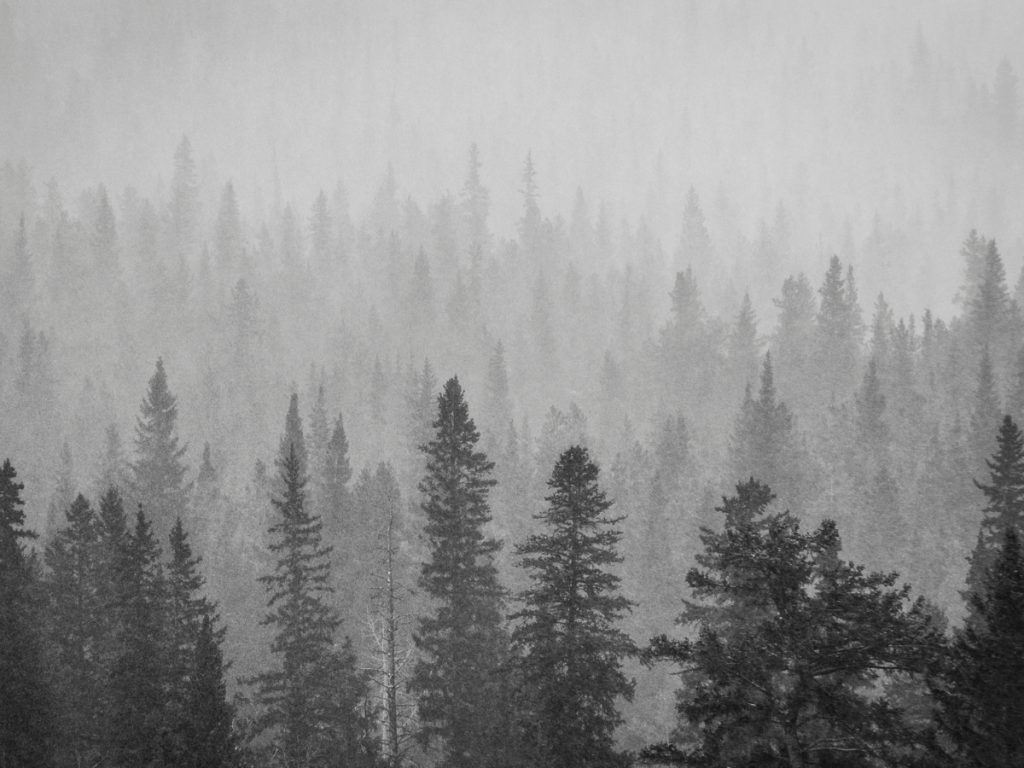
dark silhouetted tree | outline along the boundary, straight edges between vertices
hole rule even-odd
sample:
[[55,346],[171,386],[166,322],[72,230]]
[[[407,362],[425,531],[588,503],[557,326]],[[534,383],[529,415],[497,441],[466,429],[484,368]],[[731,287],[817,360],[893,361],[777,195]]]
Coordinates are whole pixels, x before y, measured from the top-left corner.
[[420,653],[409,687],[418,695],[423,740],[441,742],[444,766],[448,768],[473,768],[480,765],[497,765],[511,758],[503,732],[510,727],[500,670],[507,657],[508,638],[502,628],[505,592],[499,584],[494,560],[501,544],[486,536],[484,529],[491,519],[488,501],[493,463],[475,448],[479,437],[456,377],[447,381],[439,397],[434,438],[422,447],[427,459],[426,474],[419,486],[426,520],[423,531],[429,550],[429,560],[423,563],[418,583],[436,607],[433,613],[420,619],[415,641]]
[[737,485],[736,495],[722,500],[723,530],[702,530],[704,549],[686,580],[693,593],[678,621],[693,628],[686,639],[656,637],[646,652],[647,658],[678,663],[684,685],[679,694],[678,710],[684,721],[677,742],[650,750],[655,755],[680,757],[701,765],[847,765],[852,760],[890,760],[907,748],[900,712],[876,687],[892,672],[921,673],[942,639],[922,598],[908,605],[910,587],[895,588],[896,574],[873,573],[839,558],[840,540],[835,524],[827,520],[807,534],[789,512],[768,512],[773,495],[768,487],[754,480]]
[[38,587],[37,565],[22,543],[36,535],[24,527],[24,514],[21,493],[23,486],[9,460],[5,460],[0,468],[0,766],[45,766],[49,764],[53,731],[53,711],[43,650],[41,592]]
[[524,689],[524,742],[534,764],[565,768],[623,765],[623,757],[616,750],[612,732],[623,721],[615,706],[619,697],[631,700],[634,686],[622,670],[623,660],[635,651],[631,639],[615,625],[630,611],[631,603],[619,593],[619,579],[613,568],[622,560],[617,548],[622,533],[615,527],[622,519],[607,515],[611,503],[598,485],[598,469],[585,449],[575,445],[561,454],[549,480],[548,508],[533,517],[543,524],[544,532],[532,535],[515,548],[529,574],[531,586],[518,597],[524,606],[511,618],[518,623],[512,634],[513,645],[521,653],[516,662]]

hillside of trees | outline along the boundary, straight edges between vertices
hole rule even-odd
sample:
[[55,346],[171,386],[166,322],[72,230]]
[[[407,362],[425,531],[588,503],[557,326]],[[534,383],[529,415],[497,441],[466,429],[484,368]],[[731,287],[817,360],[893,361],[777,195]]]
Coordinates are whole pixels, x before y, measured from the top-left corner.
[[[963,265],[955,315],[896,315],[884,296],[860,297],[855,269],[834,255],[787,276],[766,267],[734,313],[714,314],[697,277],[717,256],[698,192],[688,193],[678,243],[667,251],[641,220],[619,225],[579,194],[570,220],[545,215],[533,156],[524,159],[516,236],[491,233],[488,193],[476,145],[470,148],[462,187],[426,207],[400,194],[391,169],[357,221],[342,186],[262,219],[244,218],[232,183],[223,184],[215,211],[205,208],[189,139],[175,148],[168,190],[155,196],[94,186],[70,204],[56,180],[39,185],[25,166],[3,166],[0,200],[20,202],[0,249],[0,485],[0,690],[0,765],[389,765],[618,765],[633,760],[708,765],[1013,765],[1022,758],[1024,591],[1019,540],[1024,512],[1024,283],[1009,284],[998,243],[973,229],[947,247]],[[760,321],[754,304],[774,305],[773,323]]]

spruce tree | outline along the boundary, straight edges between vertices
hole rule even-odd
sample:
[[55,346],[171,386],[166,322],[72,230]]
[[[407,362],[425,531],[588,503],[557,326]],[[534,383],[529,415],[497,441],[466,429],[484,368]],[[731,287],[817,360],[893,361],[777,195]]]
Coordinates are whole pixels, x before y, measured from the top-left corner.
[[234,708],[228,703],[224,678],[226,669],[221,650],[221,642],[210,615],[203,615],[190,661],[183,720],[178,725],[178,747],[175,764],[184,768],[227,768],[238,764],[237,746],[232,727]]
[[[979,594],[984,582],[984,574],[989,571],[1001,548],[1003,535],[1006,530],[1013,529],[1020,535],[1024,532],[1024,435],[1009,415],[1003,417],[997,436],[997,449],[991,459],[986,462],[990,472],[989,483],[974,482],[984,494],[986,501],[975,547],[970,559],[970,566],[967,578],[967,594]],[[974,604],[968,596],[969,614]]]
[[726,519],[722,531],[702,530],[704,549],[686,580],[693,593],[678,621],[693,628],[685,639],[657,636],[645,653],[648,659],[678,663],[684,684],[677,707],[683,721],[677,742],[650,750],[652,757],[672,757],[703,766],[755,765],[846,765],[887,764],[910,747],[900,713],[880,688],[891,672],[922,673],[942,639],[922,598],[909,605],[910,586],[895,587],[897,575],[870,572],[839,557],[841,544],[835,524],[828,519],[806,534],[790,512],[768,512],[774,496],[768,487],[753,480],[740,484],[718,509]]
[[53,710],[48,688],[41,633],[42,615],[38,576],[32,558],[22,542],[35,537],[35,533],[25,528],[21,493],[23,486],[9,460],[5,460],[0,469],[0,766],[45,766],[50,762]]
[[[204,624],[212,625],[216,620],[215,608],[204,595],[205,579],[199,571],[201,559],[194,556],[180,517],[175,523],[169,538],[170,558],[166,573],[166,651],[168,706],[168,718],[175,732],[172,748],[179,761],[192,747],[182,742],[182,731],[191,718],[188,708],[190,703],[194,656],[197,643]],[[214,631],[214,641],[219,642],[223,637],[223,630]]]
[[951,765],[985,768],[989,766],[1017,766],[1024,763],[1024,644],[1024,570],[1018,529],[1011,525],[1004,528],[999,552],[979,577],[974,591],[970,596],[972,619],[957,634],[935,677],[931,681],[931,690],[936,703],[935,716],[942,738],[935,743]]
[[[344,745],[365,744],[361,734],[365,726],[361,702],[365,697],[365,678],[355,672],[353,655],[335,651],[335,634],[340,622],[330,604],[330,549],[321,543],[322,520],[308,511],[305,488],[307,481],[300,455],[304,448],[296,398],[293,394],[278,460],[279,477],[272,504],[279,514],[269,529],[272,540],[269,550],[278,558],[272,573],[259,577],[268,592],[268,612],[262,622],[276,631],[270,649],[275,659],[275,667],[255,677],[257,704],[262,708],[257,730],[269,733],[282,761],[289,766],[326,766]],[[339,697],[344,698],[345,706],[340,711]]]
[[500,542],[486,536],[484,529],[491,519],[487,496],[492,485],[493,463],[476,448],[479,437],[457,378],[448,379],[439,397],[434,438],[423,447],[427,463],[426,473],[419,486],[426,520],[423,531],[429,550],[429,560],[422,564],[419,584],[436,608],[431,615],[421,617],[414,640],[421,654],[409,686],[418,695],[423,741],[441,741],[444,768],[470,768],[501,763],[508,745],[504,737],[509,716],[503,699],[500,669],[507,655],[508,639],[501,625],[505,592],[498,582],[494,561]]
[[601,767],[625,764],[614,746],[613,731],[623,721],[615,706],[618,697],[631,701],[634,685],[622,672],[622,661],[636,650],[630,638],[614,625],[628,613],[632,604],[618,593],[619,578],[612,570],[622,559],[616,550],[622,533],[614,527],[623,519],[607,515],[611,505],[598,485],[598,470],[585,448],[573,446],[561,454],[549,480],[548,508],[534,517],[546,527],[544,533],[532,535],[515,549],[529,573],[531,586],[519,595],[524,607],[511,618],[519,622],[512,634],[512,642],[522,655],[517,661],[525,692],[526,746],[535,764],[563,768]]
[[57,702],[57,721],[60,736],[56,743],[56,762],[62,766],[76,766],[84,762],[90,764],[99,758],[101,746],[99,738],[103,732],[101,703],[105,695],[106,671],[103,655],[104,626],[98,520],[86,497],[79,495],[65,511],[65,526],[56,531],[45,552],[50,619],[48,632],[55,654],[54,681],[63,694]]
[[122,556],[115,570],[117,603],[116,608],[120,624],[118,638],[119,652],[110,672],[112,704],[108,726],[110,759],[114,766],[150,765],[163,760],[169,746],[166,739],[167,718],[166,693],[169,671],[164,635],[167,622],[164,573],[160,560],[160,548],[152,532],[152,527],[141,508],[136,513],[134,529],[125,537]]
[[162,360],[158,358],[155,371],[149,381],[148,392],[141,405],[141,414],[136,426],[136,460],[132,466],[134,491],[153,525],[161,535],[167,535],[175,519],[187,514],[190,486],[185,481],[186,467],[182,459],[188,447],[180,445],[176,431],[177,401],[169,388]]

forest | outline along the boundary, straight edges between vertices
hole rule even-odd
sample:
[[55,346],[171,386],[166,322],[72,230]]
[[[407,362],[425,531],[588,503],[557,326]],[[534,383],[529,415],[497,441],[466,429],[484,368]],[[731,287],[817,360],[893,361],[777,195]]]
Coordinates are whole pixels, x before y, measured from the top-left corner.
[[[244,121],[156,131],[148,120],[173,115],[197,59],[212,74],[192,107],[213,110],[237,52],[261,46],[272,61],[288,47],[239,24],[245,5],[226,1],[207,12],[191,2],[174,18],[112,2],[84,25],[96,45],[90,82],[61,72],[86,60],[85,30],[61,52],[47,33],[74,24],[47,5],[0,5],[0,124],[0,767],[471,768],[659,766],[1013,766],[1024,760],[1024,284],[1017,175],[1024,145],[1013,62],[999,55],[968,76],[945,27],[902,24],[899,63],[844,76],[865,86],[838,97],[824,51],[832,42],[877,53],[889,43],[835,23],[763,67],[786,124],[811,114],[807,156],[789,164],[796,138],[754,128],[765,163],[712,162],[700,142],[725,125],[727,143],[742,144],[750,124],[728,104],[705,112],[723,83],[686,82],[686,113],[651,112],[679,129],[685,146],[608,194],[601,181],[627,177],[637,154],[608,160],[608,177],[595,172],[609,135],[584,136],[586,162],[529,120],[427,153],[432,111],[409,97],[411,28],[430,40],[452,11],[387,25],[358,3],[345,10],[364,25],[341,36],[372,65],[373,45],[392,39],[390,128],[381,140],[341,122],[357,160],[316,137],[263,145]],[[725,79],[750,68],[750,29],[785,30],[786,21],[739,2],[681,10],[690,71],[710,74],[714,42],[728,53]],[[359,76],[368,123],[387,90],[369,63]],[[147,44],[179,66],[156,91],[163,70],[136,57]],[[259,25],[280,21],[272,3],[253,3]],[[315,35],[312,13],[280,35]],[[652,134],[627,125],[632,151]],[[601,26],[563,8],[558,19]],[[886,117],[865,130],[851,115]],[[583,74],[552,54],[570,81]],[[580,71],[591,54],[572,42]],[[152,116],[129,106],[142,93]],[[872,177],[875,149],[888,170]]]

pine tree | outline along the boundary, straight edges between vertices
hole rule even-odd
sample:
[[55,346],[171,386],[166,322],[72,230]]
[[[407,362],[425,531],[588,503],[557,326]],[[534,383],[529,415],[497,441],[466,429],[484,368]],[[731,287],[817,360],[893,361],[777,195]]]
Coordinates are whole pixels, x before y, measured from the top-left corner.
[[165,698],[169,672],[168,658],[164,644],[164,630],[167,625],[165,581],[160,559],[160,549],[153,534],[151,525],[141,508],[137,511],[134,529],[125,537],[120,562],[115,564],[116,608],[120,625],[118,640],[119,652],[110,673],[112,705],[108,725],[110,760],[114,766],[133,766],[154,764],[163,759],[168,746],[165,737],[167,708]]
[[[216,622],[215,608],[204,595],[205,579],[199,571],[201,559],[194,556],[184,527],[179,517],[172,529],[169,539],[171,557],[166,572],[167,631],[166,630],[170,717],[180,721],[184,719],[189,693],[188,689],[195,646],[204,621]],[[219,640],[223,635],[223,631],[215,633]]]
[[441,740],[443,751],[442,764],[447,768],[473,768],[480,765],[496,765],[511,756],[505,755],[507,719],[499,670],[507,655],[507,638],[501,626],[505,592],[499,584],[494,559],[501,545],[483,532],[491,517],[487,496],[494,483],[491,474],[494,464],[475,448],[479,438],[457,378],[448,379],[439,397],[434,439],[422,447],[427,459],[426,474],[419,486],[426,520],[423,530],[431,556],[422,566],[419,585],[437,606],[434,615],[421,617],[415,641],[422,656],[415,667],[409,688],[418,694],[423,741]]
[[57,701],[57,723],[60,736],[56,744],[56,761],[61,766],[92,764],[98,759],[102,745],[99,740],[104,728],[100,703],[104,701],[106,672],[102,650],[104,638],[103,604],[99,522],[87,499],[80,494],[65,511],[65,526],[56,531],[45,552],[50,619],[48,632],[56,653],[54,679],[62,695]]
[[860,310],[856,302],[856,293],[848,278],[844,280],[841,264],[837,256],[832,256],[822,287],[818,290],[821,298],[818,314],[816,331],[817,341],[816,360],[827,389],[818,396],[842,398],[849,390],[853,382],[857,365],[862,330],[859,326]]
[[158,358],[155,371],[149,381],[148,392],[141,405],[141,413],[136,426],[136,460],[132,465],[134,491],[156,529],[164,534],[169,532],[174,520],[187,514],[191,484],[185,482],[186,467],[182,460],[188,446],[179,444],[176,432],[177,402],[169,388],[162,360]]
[[1003,532],[1012,528],[1020,535],[1024,532],[1024,435],[1011,417],[1007,415],[1003,419],[997,435],[997,448],[991,459],[986,462],[990,473],[988,484],[974,482],[987,498],[967,578],[967,597],[969,610],[973,604],[970,594],[979,595],[984,583],[984,574],[989,572],[1001,548]]
[[1000,551],[977,579],[975,590],[970,596],[972,620],[956,634],[951,647],[930,683],[936,704],[935,719],[944,738],[936,743],[951,765],[976,767],[1020,765],[1024,759],[1024,657],[1024,563],[1022,559],[1018,527],[1008,526],[1003,529]]
[[992,454],[993,446],[992,434],[998,429],[1002,413],[990,356],[986,347],[982,353],[975,392],[973,407],[970,414],[970,429],[968,437],[968,461],[974,473],[983,471],[987,458]]
[[215,226],[214,241],[218,273],[225,276],[229,275],[238,268],[243,252],[243,245],[241,221],[233,183],[229,181],[225,186],[221,198],[220,206]]
[[123,443],[116,425],[110,423],[105,431],[105,449],[99,472],[95,484],[95,498],[103,496],[110,488],[116,488],[123,493],[129,490],[130,479],[129,466],[124,454]]
[[517,662],[526,700],[525,742],[535,764],[564,768],[622,765],[624,760],[616,751],[612,732],[623,721],[615,706],[618,696],[631,701],[634,685],[622,672],[622,661],[636,650],[630,638],[614,625],[628,613],[632,604],[618,593],[619,578],[612,570],[622,559],[617,550],[622,533],[614,527],[623,519],[606,514],[612,505],[598,485],[598,469],[585,449],[575,445],[561,454],[547,483],[551,490],[547,509],[533,517],[545,525],[544,533],[532,535],[515,549],[529,573],[532,586],[519,595],[524,607],[511,617],[518,622],[511,639],[521,655]]
[[718,509],[726,517],[723,531],[702,530],[704,550],[686,579],[695,599],[687,601],[678,623],[694,627],[686,639],[655,637],[645,653],[648,659],[678,663],[684,684],[677,709],[684,720],[677,743],[650,749],[651,756],[671,757],[706,766],[749,765],[841,765],[886,763],[909,748],[900,713],[878,687],[893,672],[922,673],[942,638],[923,599],[908,605],[910,586],[894,587],[898,575],[875,573],[839,558],[841,544],[835,524],[827,520],[812,532],[804,533],[790,512],[768,512],[773,495],[768,487],[754,480],[740,484]]
[[[256,700],[261,708],[258,730],[268,731],[283,763],[289,766],[326,766],[343,744],[363,744],[360,732],[364,725],[361,708],[362,691],[351,688],[366,681],[355,672],[352,655],[336,651],[334,637],[340,621],[328,602],[333,591],[330,585],[330,549],[321,543],[321,517],[309,513],[306,503],[306,478],[299,451],[304,449],[296,395],[292,397],[277,465],[279,474],[273,505],[279,514],[268,531],[273,538],[269,549],[278,558],[272,573],[259,577],[268,591],[268,612],[262,622],[276,630],[270,649],[276,660],[275,667],[255,677]],[[338,712],[339,695],[352,706],[344,712]],[[343,683],[347,686],[343,691],[334,687]]]
[[334,541],[340,536],[351,517],[352,511],[351,491],[348,486],[352,476],[352,470],[348,455],[349,447],[344,425],[343,415],[339,413],[336,419],[325,449],[324,462],[322,472],[321,505],[320,512],[328,532]]
[[489,243],[489,235],[487,227],[487,218],[490,205],[489,192],[482,184],[480,177],[481,163],[477,146],[475,142],[470,145],[469,164],[466,179],[463,186],[461,203],[463,219],[467,237],[466,238],[472,252],[485,251]]
[[43,639],[40,633],[42,610],[35,565],[22,542],[35,537],[35,533],[25,528],[21,492],[24,487],[8,459],[0,467],[0,693],[0,766],[44,766],[49,763],[53,730],[53,706],[47,683],[48,678],[43,653]]
[[777,399],[770,353],[765,353],[757,399],[753,398],[748,387],[731,443],[732,475],[737,478],[758,477],[775,484],[789,505],[801,504],[803,463],[796,438],[793,417],[787,405]]
[[532,159],[532,152],[528,152],[525,162],[522,178],[523,182],[522,192],[524,203],[523,215],[518,224],[518,229],[521,246],[528,257],[535,259],[540,256],[543,246],[543,223],[539,203],[539,193],[536,181],[536,173]]
[[175,764],[184,768],[227,768],[238,764],[237,746],[232,727],[234,708],[228,703],[224,678],[226,670],[217,633],[209,616],[203,616],[195,642],[187,682],[187,696],[184,709],[185,717],[179,725],[177,734],[179,746]]

